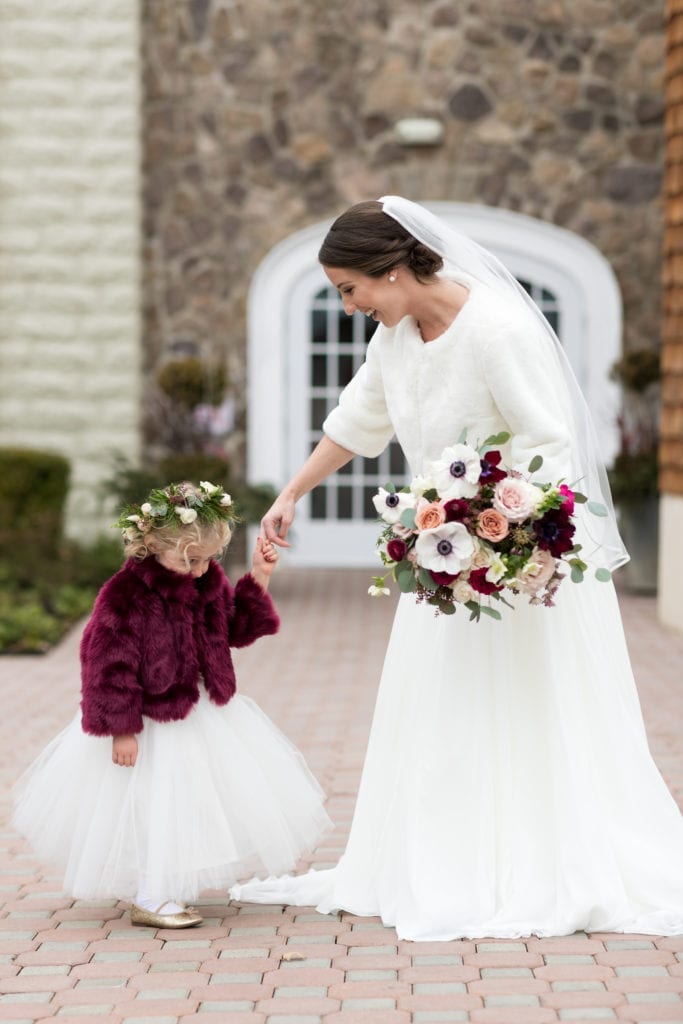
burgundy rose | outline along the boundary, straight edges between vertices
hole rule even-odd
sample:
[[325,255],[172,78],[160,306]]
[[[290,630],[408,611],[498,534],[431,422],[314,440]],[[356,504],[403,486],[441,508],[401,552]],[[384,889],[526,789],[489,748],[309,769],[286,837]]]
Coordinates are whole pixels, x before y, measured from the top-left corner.
[[549,551],[556,559],[573,548],[573,539],[575,528],[570,519],[565,506],[561,508],[550,510],[540,519],[533,523],[533,529],[537,539],[537,543],[540,548]]
[[480,461],[481,469],[479,480],[480,484],[493,484],[506,477],[507,473],[501,469],[497,468],[502,458],[501,451],[493,450],[487,452]]
[[464,499],[452,499],[442,504],[446,515],[446,522],[462,522],[465,517],[469,514],[469,502]]
[[488,567],[486,566],[481,568],[469,571],[469,583],[473,590],[484,595],[489,595],[497,591],[501,591],[503,587],[495,584],[486,579],[486,575],[488,571]]
[[459,573],[454,575],[449,573],[430,570],[430,574],[433,580],[440,586],[448,586],[456,580],[460,574]]
[[407,546],[404,541],[398,538],[394,538],[387,543],[387,553],[392,560],[396,562],[400,562],[405,558],[407,551]]

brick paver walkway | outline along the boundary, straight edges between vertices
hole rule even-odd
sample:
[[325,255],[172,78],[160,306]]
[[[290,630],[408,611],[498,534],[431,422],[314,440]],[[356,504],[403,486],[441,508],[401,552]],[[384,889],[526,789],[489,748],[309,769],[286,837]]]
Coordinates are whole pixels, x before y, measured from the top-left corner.
[[[1,658],[2,716],[0,731],[0,1024],[53,1020],[61,1024],[113,1021],[129,1024],[172,1024],[191,1021],[263,1024],[362,1024],[471,1021],[483,1024],[533,1024],[552,1021],[683,1022],[683,938],[578,934],[569,938],[411,943],[400,940],[377,920],[344,914],[323,916],[306,909],[231,905],[217,892],[199,901],[207,922],[200,930],[173,932],[131,928],[125,904],[74,902],[60,894],[60,877],[36,860],[7,825],[9,783],[75,711],[78,693],[77,632],[48,656]],[[393,609],[392,602],[366,599],[367,572],[280,572],[272,587],[283,618],[282,633],[238,654],[240,684],[301,747],[327,791],[336,830],[309,861],[317,866],[334,864],[344,845],[355,797],[381,663]],[[657,626],[652,599],[628,597],[621,602],[653,751],[679,802],[683,799],[683,638]]]

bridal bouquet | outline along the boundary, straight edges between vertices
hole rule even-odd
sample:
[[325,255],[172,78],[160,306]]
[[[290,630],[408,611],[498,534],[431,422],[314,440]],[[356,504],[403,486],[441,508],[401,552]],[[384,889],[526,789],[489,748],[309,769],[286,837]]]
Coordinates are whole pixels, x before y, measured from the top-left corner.
[[[372,500],[384,527],[377,543],[386,574],[374,577],[369,593],[374,596],[389,593],[384,580],[392,574],[402,592],[411,592],[443,614],[453,614],[460,603],[469,610],[471,619],[479,620],[482,613],[499,620],[502,614],[489,603],[495,600],[513,608],[504,593],[528,594],[531,604],[553,606],[555,593],[565,577],[565,565],[573,582],[581,582],[588,567],[580,557],[581,545],[574,543],[574,505],[586,503],[589,511],[596,516],[606,516],[606,509],[564,483],[535,483],[521,473],[502,469],[500,447],[511,438],[507,432],[488,437],[477,449],[467,444],[465,431],[457,443],[443,450],[440,458],[429,465],[427,477],[414,477],[409,486],[398,490],[390,483],[380,489]],[[529,475],[539,472],[544,460],[536,454],[527,467]],[[594,576],[603,582],[611,578],[610,570],[598,567]]]

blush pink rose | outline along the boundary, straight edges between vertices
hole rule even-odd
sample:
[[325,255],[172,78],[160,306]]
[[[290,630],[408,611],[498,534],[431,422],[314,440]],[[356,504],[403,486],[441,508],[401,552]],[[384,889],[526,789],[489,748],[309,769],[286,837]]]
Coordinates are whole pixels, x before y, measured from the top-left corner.
[[520,478],[509,477],[496,484],[493,499],[493,507],[501,513],[511,522],[520,522],[532,516],[543,496],[542,491],[534,485]]
[[486,509],[479,514],[477,521],[476,532],[479,537],[490,542],[495,543],[504,539],[509,534],[509,523],[507,518],[500,512],[494,509]]
[[538,594],[551,579],[556,569],[556,560],[549,551],[536,547],[532,552],[530,561],[527,565],[529,569],[520,571],[515,580],[515,584],[522,592],[532,595]]
[[442,504],[438,502],[431,502],[421,499],[418,503],[415,518],[415,526],[419,531],[434,529],[446,522],[446,513]]

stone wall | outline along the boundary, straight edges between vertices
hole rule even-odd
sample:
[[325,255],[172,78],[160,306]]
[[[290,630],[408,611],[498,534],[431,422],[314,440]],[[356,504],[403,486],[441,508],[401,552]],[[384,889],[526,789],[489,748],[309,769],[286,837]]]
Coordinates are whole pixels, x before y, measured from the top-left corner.
[[662,362],[663,375],[660,459],[660,484],[662,492],[660,507],[660,545],[658,611],[661,621],[683,631],[683,456],[683,0],[667,0],[666,119],[665,233],[664,240],[664,304]]
[[3,0],[0,4],[0,391],[0,444],[53,449],[71,458],[73,470],[68,522],[70,533],[93,532],[108,521],[97,508],[96,484],[110,471],[109,456],[116,448],[137,457],[139,448],[140,312],[139,203],[139,14],[137,0],[43,0],[40,4]]
[[[194,348],[207,353],[226,353],[237,396],[245,390],[245,298],[252,272],[273,244],[306,224],[333,216],[351,202],[393,191],[418,199],[448,199],[501,206],[551,221],[584,236],[604,253],[618,276],[625,303],[625,344],[658,344],[660,327],[663,29],[663,0],[420,0],[345,0],[191,0],[170,4],[145,1],[143,36],[145,79],[145,357],[148,376],[167,354]],[[406,148],[395,142],[394,122],[410,115],[436,117],[444,124],[444,143],[428,149]]]

